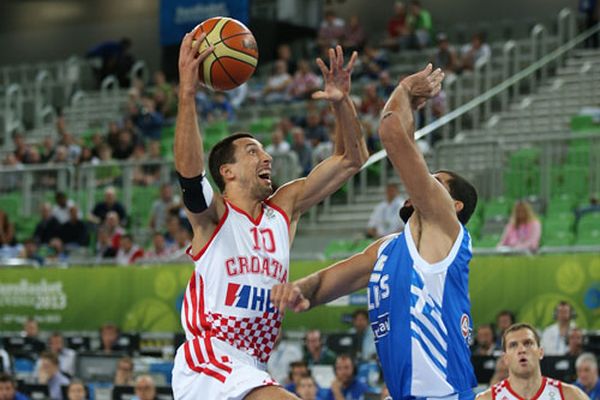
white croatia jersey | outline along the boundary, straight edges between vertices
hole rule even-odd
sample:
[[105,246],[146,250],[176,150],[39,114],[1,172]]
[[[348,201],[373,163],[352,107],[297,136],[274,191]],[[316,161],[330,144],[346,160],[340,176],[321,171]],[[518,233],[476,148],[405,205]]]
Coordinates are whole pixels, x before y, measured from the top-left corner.
[[181,317],[187,340],[184,346],[185,357],[190,368],[205,361],[215,362],[210,339],[215,338],[225,342],[264,363],[268,360],[280,328],[282,317],[270,301],[271,288],[276,284],[287,282],[288,276],[290,244],[289,235],[289,219],[283,211],[268,201],[264,202],[262,212],[255,221],[244,211],[224,200],[226,209],[211,238],[198,254],[191,254],[191,246],[187,251],[194,261],[195,267],[185,292],[182,308]]
[[[562,382],[550,378],[542,377],[542,382],[540,388],[530,400],[565,400],[563,393]],[[492,386],[492,398],[495,400],[525,400],[515,392],[510,385],[508,379],[506,379]]]

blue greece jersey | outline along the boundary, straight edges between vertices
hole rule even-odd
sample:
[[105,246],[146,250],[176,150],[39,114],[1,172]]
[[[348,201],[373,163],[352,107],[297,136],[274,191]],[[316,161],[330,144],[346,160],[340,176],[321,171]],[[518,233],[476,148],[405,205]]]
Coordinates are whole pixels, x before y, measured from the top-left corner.
[[394,400],[438,398],[447,399],[475,399],[471,388],[477,385],[471,362],[469,346],[472,330],[468,289],[468,264],[472,256],[470,236],[463,226],[447,258],[435,264],[428,264],[418,253],[410,232],[410,225],[406,224],[404,231],[380,245],[378,258],[371,275],[368,290],[368,300],[370,319],[386,384]]

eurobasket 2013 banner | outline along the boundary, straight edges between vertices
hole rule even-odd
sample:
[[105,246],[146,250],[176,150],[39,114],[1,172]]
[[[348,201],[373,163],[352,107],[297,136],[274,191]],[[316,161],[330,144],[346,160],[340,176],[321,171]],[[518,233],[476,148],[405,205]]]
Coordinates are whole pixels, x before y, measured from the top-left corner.
[[[0,331],[19,331],[28,317],[36,317],[42,330],[96,330],[104,322],[117,323],[124,331],[157,332],[173,332],[181,330],[179,314],[184,291],[192,270],[191,264],[161,266],[41,268],[5,268],[0,270]],[[476,256],[471,263],[470,287],[474,325],[493,321],[500,310],[508,309],[516,312],[518,320],[529,322],[542,328],[552,323],[554,308],[559,301],[569,301],[576,309],[578,326],[589,329],[600,329],[600,254],[572,254],[567,255],[515,256]],[[357,307],[366,307],[367,300],[364,292],[348,296],[324,307],[318,307],[310,312],[298,314],[287,312],[284,321],[284,329],[305,329],[316,326],[325,331],[346,330],[345,317]],[[329,262],[304,262],[291,263],[291,280],[327,266]]]
[[231,17],[238,20],[247,25],[249,20],[249,0],[161,0],[160,5],[160,41],[161,45],[169,45],[178,44],[186,33],[190,31],[198,24],[207,19],[212,17],[219,16]]

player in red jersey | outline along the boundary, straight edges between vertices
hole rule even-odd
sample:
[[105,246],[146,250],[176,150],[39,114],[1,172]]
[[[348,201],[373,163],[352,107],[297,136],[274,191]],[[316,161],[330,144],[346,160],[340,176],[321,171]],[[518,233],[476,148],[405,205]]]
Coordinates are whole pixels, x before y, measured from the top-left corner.
[[575,386],[542,376],[540,366],[540,361],[543,357],[544,352],[540,345],[540,339],[538,333],[530,324],[519,323],[511,326],[504,332],[502,340],[503,356],[509,370],[509,377],[477,396],[476,400],[587,400],[588,398],[582,391]]
[[173,373],[173,388],[175,399],[293,399],[297,398],[276,384],[266,371],[266,364],[280,328],[281,315],[270,302],[270,291],[275,284],[287,281],[290,249],[300,215],[308,209],[336,191],[359,170],[369,156],[354,106],[350,98],[350,77],[356,52],[345,67],[341,46],[329,51],[330,67],[319,59],[317,63],[324,76],[324,89],[315,93],[312,98],[328,100],[336,119],[335,143],[332,155],[314,168],[307,177],[298,179],[283,185],[273,194],[271,180],[271,157],[251,134],[239,133],[224,139],[212,148],[209,157],[209,170],[221,193],[214,193],[204,176],[205,170],[204,154],[195,103],[199,65],[212,50],[212,46],[198,54],[198,43],[192,40],[194,31],[185,36],[180,47],[179,66],[180,88],[174,147],[175,167],[178,173],[187,215],[193,227],[194,237],[188,253],[195,260],[195,268],[185,293],[181,316],[187,340],[177,351]]

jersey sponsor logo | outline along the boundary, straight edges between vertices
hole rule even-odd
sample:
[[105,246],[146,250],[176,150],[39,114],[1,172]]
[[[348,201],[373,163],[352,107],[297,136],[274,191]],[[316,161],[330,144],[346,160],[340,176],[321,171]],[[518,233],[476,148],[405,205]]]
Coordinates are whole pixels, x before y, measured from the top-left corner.
[[255,311],[273,313],[275,312],[275,308],[272,303],[270,297],[271,290],[265,288],[233,283],[229,283],[227,289],[225,301],[226,306],[252,310]]
[[388,298],[390,294],[390,290],[388,281],[389,279],[389,274],[382,275],[383,268],[388,257],[387,255],[381,255],[374,266],[373,271],[370,277],[370,284],[368,288],[367,295],[368,309],[371,310],[379,308],[381,300]]
[[463,337],[469,345],[471,345],[473,340],[472,339],[472,329],[470,325],[470,319],[468,315],[469,314],[463,313],[461,317],[460,323],[461,333]]
[[370,324],[373,330],[375,342],[384,337],[388,334],[390,330],[389,313],[386,313],[378,316],[378,320]]

